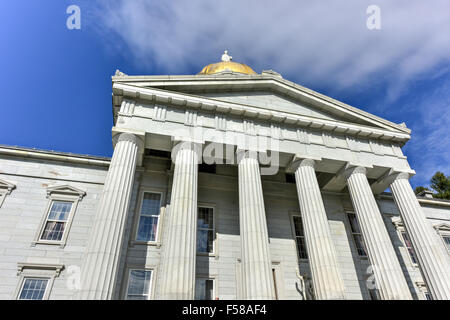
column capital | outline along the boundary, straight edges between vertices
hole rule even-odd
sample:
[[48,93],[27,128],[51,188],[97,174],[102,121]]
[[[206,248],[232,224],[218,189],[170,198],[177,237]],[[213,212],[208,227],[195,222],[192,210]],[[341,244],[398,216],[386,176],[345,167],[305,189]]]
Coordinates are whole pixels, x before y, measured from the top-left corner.
[[320,161],[323,159],[321,157],[308,155],[303,155],[298,153],[294,155],[293,156],[291,160],[291,161],[286,169],[286,172],[290,173],[294,173],[299,167],[304,166],[309,166],[314,168],[316,164],[316,162]]
[[201,164],[202,162],[202,152],[204,141],[200,140],[191,139],[186,137],[172,137],[173,146],[171,152],[171,158],[173,163],[175,163],[176,158],[179,151],[184,150],[190,150],[195,152],[197,157],[197,164]]
[[145,132],[133,130],[114,127],[113,126],[112,133],[112,140],[114,148],[116,144],[120,141],[128,141],[134,143],[138,146],[139,152],[143,152],[144,147],[145,149]]
[[249,150],[238,148],[237,146],[235,155],[236,157],[236,163],[238,164],[244,159],[254,159],[259,162],[258,157],[259,151],[253,150]]
[[371,169],[373,167],[364,166],[356,164],[351,163],[347,163],[337,174],[342,176],[346,179],[348,179],[351,175],[359,173],[364,174],[366,177],[367,173],[367,169]]

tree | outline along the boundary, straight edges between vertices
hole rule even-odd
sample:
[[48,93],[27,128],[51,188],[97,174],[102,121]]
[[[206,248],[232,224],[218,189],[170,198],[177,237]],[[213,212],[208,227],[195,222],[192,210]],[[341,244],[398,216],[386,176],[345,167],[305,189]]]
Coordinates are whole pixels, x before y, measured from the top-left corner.
[[[439,171],[437,171],[433,176],[430,181],[430,187],[436,192],[432,194],[434,198],[437,198],[450,200],[450,176],[445,176],[445,174]],[[417,186],[414,191],[416,195],[421,192],[425,190],[429,190],[428,188],[421,186]]]
[[450,200],[450,176],[445,176],[443,172],[437,171],[431,179],[430,181],[430,185],[432,189],[436,191],[436,194],[433,195],[435,198],[446,199]]
[[414,193],[417,195],[421,192],[425,190],[429,190],[428,188],[421,186],[419,186],[414,189]]

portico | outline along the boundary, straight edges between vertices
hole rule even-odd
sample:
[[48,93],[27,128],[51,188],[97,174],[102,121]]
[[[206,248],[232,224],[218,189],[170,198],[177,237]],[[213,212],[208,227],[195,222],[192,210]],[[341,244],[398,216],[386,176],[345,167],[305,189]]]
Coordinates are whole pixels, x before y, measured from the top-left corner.
[[[244,299],[274,299],[276,294],[264,195],[261,177],[279,172],[294,173],[298,205],[301,216],[312,279],[316,299],[347,299],[347,294],[338,255],[330,229],[328,214],[323,202],[322,193],[349,193],[359,223],[379,294],[382,299],[412,299],[411,293],[374,196],[390,186],[419,261],[420,268],[433,299],[450,299],[450,278],[448,260],[435,238],[407,179],[414,173],[400,149],[410,137],[410,131],[402,124],[395,124],[329,98],[283,79],[280,75],[272,71],[265,71],[260,74],[251,73],[246,68],[230,70],[225,68],[213,75],[206,66],[205,73],[197,76],[127,76],[119,72],[113,79],[114,134],[119,137],[110,169],[98,215],[99,222],[94,225],[94,234],[101,234],[107,220],[112,237],[103,236],[89,246],[83,292],[85,298],[111,298],[111,282],[94,280],[103,275],[112,279],[119,263],[120,245],[132,190],[131,185],[145,149],[171,152],[173,176],[170,200],[164,223],[167,236],[161,248],[162,270],[158,279],[159,299],[193,299],[195,294],[198,191],[198,163],[217,161],[237,168],[239,201],[240,263]],[[109,181],[120,181],[109,193],[107,186]],[[109,204],[118,200],[122,204],[109,211]],[[237,66],[224,61],[232,69]]]

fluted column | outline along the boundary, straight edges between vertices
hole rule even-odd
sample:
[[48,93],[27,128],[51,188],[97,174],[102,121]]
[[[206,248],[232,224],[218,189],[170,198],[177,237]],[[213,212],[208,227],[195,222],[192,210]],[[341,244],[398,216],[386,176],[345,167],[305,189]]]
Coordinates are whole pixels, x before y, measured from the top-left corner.
[[403,223],[408,234],[417,257],[424,280],[433,299],[440,300],[450,300],[450,260],[442,244],[438,240],[425,216],[425,215],[414,193],[408,180],[410,176],[406,173],[400,173],[393,176],[393,181],[390,185],[394,198],[400,212]]
[[360,226],[365,243],[368,255],[374,272],[376,287],[379,291],[381,298],[385,300],[402,300],[411,299],[411,294],[385,225],[375,199],[372,192],[366,176],[366,169],[362,167],[354,167],[349,169],[344,173],[347,178],[348,187],[352,201]]
[[248,153],[239,160],[238,166],[239,184],[239,212],[240,226],[241,248],[241,259],[243,274],[244,299],[255,300],[267,300],[274,299],[274,286],[272,275],[267,226],[264,203],[261,179],[259,165],[256,155],[249,155]]
[[305,236],[315,295],[318,300],[335,299],[345,299],[345,287],[339,269],[336,252],[333,243],[327,217],[319,187],[314,168],[315,161],[311,159],[299,159],[293,163],[295,169],[295,176],[299,203]]
[[160,298],[167,300],[194,300],[196,253],[197,221],[197,200],[198,162],[199,146],[193,143],[184,142],[176,146],[174,158],[175,165],[173,179],[167,233],[168,231],[163,256],[163,266],[164,268],[161,281]]
[[128,133],[120,133],[113,138],[117,141],[109,169],[106,178],[100,202],[95,214],[89,243],[86,254],[86,259],[82,269],[82,278],[79,299],[112,299],[114,292],[117,273],[125,224],[127,217],[137,160],[138,149],[142,146],[142,141],[135,135]]

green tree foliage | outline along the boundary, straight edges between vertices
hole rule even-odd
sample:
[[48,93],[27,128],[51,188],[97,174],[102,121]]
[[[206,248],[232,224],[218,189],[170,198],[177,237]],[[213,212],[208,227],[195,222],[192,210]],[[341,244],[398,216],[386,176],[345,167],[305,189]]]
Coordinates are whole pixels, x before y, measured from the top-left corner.
[[416,195],[425,190],[429,190],[428,188],[421,186],[419,186],[415,188],[414,191],[414,192]]
[[[430,181],[430,186],[433,190],[435,192],[433,195],[434,198],[445,199],[450,200],[450,176],[445,176],[445,174],[439,171],[437,171],[433,176]],[[417,186],[414,191],[416,195],[421,192],[425,190],[429,190],[428,188],[421,186]]]
[[445,174],[439,171],[431,178],[430,183],[431,188],[437,193],[433,195],[436,198],[445,199],[450,200],[450,176],[445,176]]

